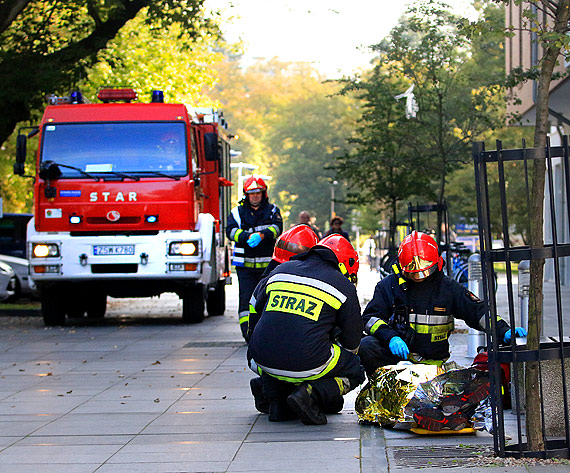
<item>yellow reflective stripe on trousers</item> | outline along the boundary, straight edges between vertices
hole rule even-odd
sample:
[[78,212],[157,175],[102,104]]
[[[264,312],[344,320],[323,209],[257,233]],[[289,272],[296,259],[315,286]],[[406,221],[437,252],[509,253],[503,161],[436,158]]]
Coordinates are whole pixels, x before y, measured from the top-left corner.
[[280,281],[281,282],[274,282],[267,285],[266,290],[267,293],[274,290],[279,290],[297,293],[307,295],[323,301],[332,307],[337,310],[342,306],[342,302],[334,296],[320,289],[309,286],[303,284]]
[[[321,378],[330,372],[337,365],[341,352],[341,348],[337,345],[332,344],[332,349],[333,353],[331,358],[323,370],[316,374],[304,377],[300,376],[298,377],[279,375],[286,370],[280,370],[268,368],[261,365],[257,364],[257,368],[277,379],[288,382],[298,384],[304,381],[308,381]],[[287,371],[289,373],[293,372]]]

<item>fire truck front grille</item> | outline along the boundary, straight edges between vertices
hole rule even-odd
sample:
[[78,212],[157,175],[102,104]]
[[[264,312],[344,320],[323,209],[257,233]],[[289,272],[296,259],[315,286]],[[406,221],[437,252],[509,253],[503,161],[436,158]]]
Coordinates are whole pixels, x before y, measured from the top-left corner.
[[122,217],[115,221],[110,221],[105,217],[87,217],[85,221],[89,224],[98,225],[107,224],[105,225],[126,224],[135,224],[140,223],[142,217],[136,216],[130,217]]
[[123,273],[137,273],[138,269],[138,264],[92,264],[91,267],[91,272],[95,274]]

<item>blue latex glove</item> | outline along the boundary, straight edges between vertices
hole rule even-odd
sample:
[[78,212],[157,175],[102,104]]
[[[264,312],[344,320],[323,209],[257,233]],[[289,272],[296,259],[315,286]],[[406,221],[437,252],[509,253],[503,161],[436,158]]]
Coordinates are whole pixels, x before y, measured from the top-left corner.
[[251,235],[247,241],[248,246],[249,246],[252,248],[258,246],[262,239],[261,240],[261,236],[259,233],[255,233]]
[[[515,330],[515,337],[525,337],[527,336],[527,332],[524,328],[520,327],[516,327]],[[512,337],[512,332],[510,328],[505,334],[504,336],[504,340],[505,344],[510,342]]]
[[389,347],[392,353],[392,354],[406,360],[409,354],[409,349],[406,343],[398,336],[393,336],[389,343]]

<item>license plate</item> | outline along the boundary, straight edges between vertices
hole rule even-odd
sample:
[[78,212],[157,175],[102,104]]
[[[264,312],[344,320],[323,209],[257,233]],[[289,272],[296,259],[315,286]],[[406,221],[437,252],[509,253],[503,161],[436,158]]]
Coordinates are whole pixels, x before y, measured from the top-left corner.
[[94,255],[134,255],[135,247],[134,245],[97,245],[93,247],[93,251]]

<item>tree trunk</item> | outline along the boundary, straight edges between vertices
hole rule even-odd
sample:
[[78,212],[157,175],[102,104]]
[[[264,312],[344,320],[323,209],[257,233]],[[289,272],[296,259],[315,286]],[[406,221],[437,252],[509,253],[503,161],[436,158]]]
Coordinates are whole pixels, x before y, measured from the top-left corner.
[[[539,370],[538,362],[530,362],[526,364],[525,377],[526,413],[526,427],[528,446],[528,451],[544,451],[545,447],[542,432],[540,387]],[[534,142],[535,147],[545,147],[549,123],[548,116],[549,92],[553,69],[560,54],[560,46],[552,42],[550,47],[544,49],[538,86],[536,102],[536,118]],[[531,260],[531,276],[529,290],[529,312],[527,345],[530,350],[535,350],[539,348],[543,314],[543,285],[544,259],[539,260]],[[534,163],[532,177],[532,187],[530,217],[531,224],[530,233],[530,244],[532,248],[540,248],[544,246],[543,222],[544,218],[544,191],[546,164],[545,160],[537,159]],[[558,5],[554,30],[561,35],[566,31],[568,25],[570,0],[561,0]]]

